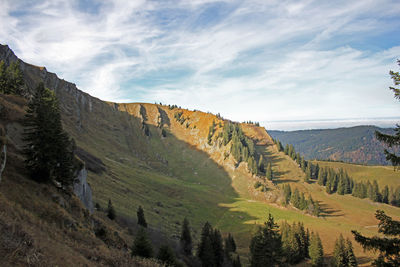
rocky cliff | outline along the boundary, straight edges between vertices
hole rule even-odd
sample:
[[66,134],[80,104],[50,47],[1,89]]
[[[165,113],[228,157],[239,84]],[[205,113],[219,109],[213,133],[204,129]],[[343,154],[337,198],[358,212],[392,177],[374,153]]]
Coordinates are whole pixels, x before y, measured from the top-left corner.
[[87,171],[85,167],[79,171],[78,175],[75,180],[73,190],[74,192],[88,210],[92,213],[94,209],[92,197],[92,191],[90,186],[87,182]]

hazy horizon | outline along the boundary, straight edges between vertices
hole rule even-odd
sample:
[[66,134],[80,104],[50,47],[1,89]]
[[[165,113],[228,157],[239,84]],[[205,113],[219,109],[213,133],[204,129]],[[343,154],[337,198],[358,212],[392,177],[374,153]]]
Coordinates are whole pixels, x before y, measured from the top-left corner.
[[345,118],[341,119],[331,119],[309,120],[292,120],[270,121],[266,121],[260,122],[260,125],[266,128],[267,131],[288,131],[307,130],[326,129],[330,129],[345,128],[359,126],[374,126],[382,128],[393,128],[400,123],[400,117],[387,117],[385,118],[355,118],[349,119]]

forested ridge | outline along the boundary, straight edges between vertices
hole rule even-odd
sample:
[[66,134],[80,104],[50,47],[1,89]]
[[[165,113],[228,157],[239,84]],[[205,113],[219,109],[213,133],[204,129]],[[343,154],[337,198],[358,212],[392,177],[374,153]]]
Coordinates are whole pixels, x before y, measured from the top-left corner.
[[298,131],[267,131],[274,138],[279,140],[284,144],[292,144],[307,160],[314,159],[342,161],[352,163],[376,165],[388,165],[383,151],[386,146],[375,138],[375,132],[379,131],[386,134],[394,134],[394,129],[390,128],[381,128],[374,126],[355,126],[355,127],[331,129],[302,130]]

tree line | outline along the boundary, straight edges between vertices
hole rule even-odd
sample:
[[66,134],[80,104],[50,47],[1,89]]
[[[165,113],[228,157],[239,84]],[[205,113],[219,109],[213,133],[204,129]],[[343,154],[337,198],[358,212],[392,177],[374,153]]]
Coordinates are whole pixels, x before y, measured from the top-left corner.
[[355,197],[362,198],[369,198],[371,201],[389,204],[395,206],[400,206],[400,185],[396,188],[385,186],[381,191],[376,180],[371,183],[370,181],[362,182],[357,182],[347,174],[348,173],[341,168],[337,173],[333,168],[326,167],[322,168],[317,164],[305,160],[303,156],[296,152],[293,146],[288,144],[284,147],[278,139],[274,139],[274,142],[277,146],[278,150],[283,152],[294,160],[305,173],[305,182],[309,183],[313,180],[317,182],[320,186],[324,186],[327,193],[330,194],[336,193],[340,195],[350,194]]
[[307,213],[317,217],[320,216],[321,210],[321,208],[318,202],[319,201],[314,201],[310,195],[308,199],[305,196],[304,192],[300,193],[298,189],[296,187],[293,192],[292,189],[290,185],[288,184],[284,184],[282,188],[283,190],[284,199],[284,203],[285,205],[290,204],[294,206],[295,208],[306,211]]
[[[257,231],[251,239],[250,248],[250,267],[278,266],[284,266],[297,264],[309,258],[313,266],[324,266],[324,255],[322,243],[318,233],[312,232],[304,228],[303,223],[296,223],[290,224],[284,221],[280,226],[276,224],[272,215],[269,214],[268,219],[263,226],[259,227]],[[345,240],[341,234],[335,242],[335,247],[332,260],[330,263],[331,266],[344,267],[357,266],[357,262],[353,250],[352,244],[349,239]]]

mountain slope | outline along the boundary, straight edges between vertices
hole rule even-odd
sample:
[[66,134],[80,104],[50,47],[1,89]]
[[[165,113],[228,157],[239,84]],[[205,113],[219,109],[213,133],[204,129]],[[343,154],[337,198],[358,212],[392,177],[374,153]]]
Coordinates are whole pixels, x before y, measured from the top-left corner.
[[343,161],[353,163],[367,164],[384,165],[388,164],[385,158],[383,151],[386,147],[383,143],[378,141],[375,136],[375,131],[379,131],[388,134],[393,134],[395,130],[371,126],[356,126],[356,127],[332,129],[309,130],[291,131],[269,131],[272,137],[279,140],[284,144],[293,144],[296,150],[302,154],[307,159],[315,159]]
[[[225,233],[232,232],[238,244],[238,250],[246,263],[251,235],[257,225],[265,221],[270,211],[278,221],[286,220],[290,222],[301,221],[311,229],[320,232],[327,255],[332,253],[334,240],[341,233],[351,238],[350,230],[354,229],[368,235],[376,233],[370,226],[376,224],[373,213],[379,207],[395,218],[400,218],[400,209],[382,204],[372,204],[368,201],[347,196],[327,195],[323,189],[315,184],[307,184],[303,182],[304,174],[294,161],[282,153],[278,151],[271,138],[264,128],[249,124],[239,124],[246,136],[252,139],[256,145],[256,151],[263,156],[265,163],[271,162],[275,174],[276,184],[267,182],[268,190],[264,192],[254,188],[254,183],[263,179],[249,174],[246,163],[237,164],[230,153],[230,142],[225,146],[221,144],[220,134],[226,121],[212,114],[159,105],[141,103],[121,104],[102,101],[78,90],[75,85],[59,79],[55,74],[47,72],[46,68],[40,68],[21,62],[27,85],[27,92],[32,92],[39,81],[43,80],[48,88],[54,89],[60,101],[64,127],[75,140],[78,147],[78,155],[85,161],[89,171],[88,178],[93,190],[94,201],[105,207],[110,198],[117,211],[117,216],[135,226],[137,206],[144,206],[146,218],[151,228],[166,233],[168,238],[177,239],[180,231],[180,223],[186,216],[193,227],[195,240],[200,236],[199,230],[205,221],[209,221]],[[292,207],[284,207],[280,205],[282,198],[280,186],[287,183],[310,195],[324,207],[323,216],[318,218],[307,215]],[[7,122],[5,126],[10,143],[17,149],[21,144],[18,134],[22,127],[16,123]],[[0,58],[8,63],[18,59],[7,46],[0,46]],[[371,255],[355,244],[356,254],[366,262]],[[216,126],[210,146],[207,136],[214,120]],[[10,166],[6,166],[6,174],[3,179],[12,181]],[[0,187],[0,191],[5,193],[4,187]],[[176,114],[181,114],[178,122]]]

